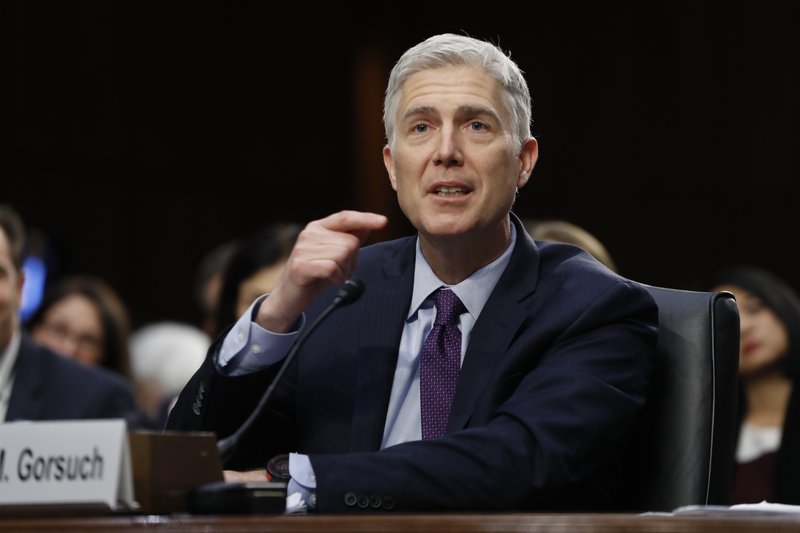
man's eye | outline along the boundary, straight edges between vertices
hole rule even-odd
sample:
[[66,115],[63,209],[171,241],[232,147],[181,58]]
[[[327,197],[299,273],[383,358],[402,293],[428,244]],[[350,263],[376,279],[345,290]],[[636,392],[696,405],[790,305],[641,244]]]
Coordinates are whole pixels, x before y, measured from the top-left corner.
[[470,128],[474,131],[481,131],[486,129],[486,125],[483,123],[475,121],[475,122],[470,123]]
[[425,124],[417,124],[413,127],[413,131],[417,133],[423,133],[427,131],[429,127]]

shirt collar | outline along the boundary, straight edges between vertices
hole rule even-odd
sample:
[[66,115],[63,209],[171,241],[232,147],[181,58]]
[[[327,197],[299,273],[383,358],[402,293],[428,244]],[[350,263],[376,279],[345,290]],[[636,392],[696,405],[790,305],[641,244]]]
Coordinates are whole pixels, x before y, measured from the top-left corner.
[[18,330],[15,330],[4,352],[0,352],[0,422],[5,421],[10,395],[11,387],[13,383],[13,371],[19,350],[21,336]]
[[[510,260],[516,241],[516,225],[511,224],[510,243],[503,253],[494,261],[478,270],[457,285],[449,286],[460,299],[472,317],[476,320]],[[434,291],[442,286],[448,286],[436,276],[422,253],[418,236],[416,244],[416,252],[413,293],[407,319],[411,318],[430,295]]]

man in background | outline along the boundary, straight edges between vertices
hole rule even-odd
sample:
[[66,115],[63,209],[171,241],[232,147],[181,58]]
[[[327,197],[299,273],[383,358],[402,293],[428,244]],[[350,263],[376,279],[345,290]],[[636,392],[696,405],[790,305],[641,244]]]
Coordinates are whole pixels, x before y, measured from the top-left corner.
[[6,205],[0,205],[0,421],[25,421],[118,418],[126,419],[130,427],[138,427],[140,419],[131,387],[122,377],[103,369],[85,366],[38,345],[22,330],[19,316],[24,280],[22,265],[25,246],[25,230],[21,219],[14,209]]

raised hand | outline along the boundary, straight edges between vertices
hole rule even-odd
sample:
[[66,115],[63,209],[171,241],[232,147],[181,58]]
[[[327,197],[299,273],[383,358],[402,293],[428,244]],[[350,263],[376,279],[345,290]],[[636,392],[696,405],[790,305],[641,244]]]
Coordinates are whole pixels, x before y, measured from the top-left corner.
[[352,211],[342,211],[309,223],[300,234],[278,282],[271,294],[261,305],[255,321],[262,327],[274,332],[285,332],[289,330],[306,307],[330,285],[342,283],[352,275],[356,267],[359,249],[365,242],[371,232],[384,227],[388,221],[386,217],[375,213]]

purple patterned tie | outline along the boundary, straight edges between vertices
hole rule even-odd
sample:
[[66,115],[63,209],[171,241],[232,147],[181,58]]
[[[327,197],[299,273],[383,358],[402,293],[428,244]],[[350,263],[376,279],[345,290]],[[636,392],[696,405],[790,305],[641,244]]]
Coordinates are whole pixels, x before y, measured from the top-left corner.
[[444,435],[456,387],[460,366],[461,342],[461,333],[458,327],[460,314],[466,311],[462,301],[448,288],[440,288],[433,295],[436,308],[436,314],[433,327],[423,343],[420,366],[421,421],[423,439],[435,438]]

